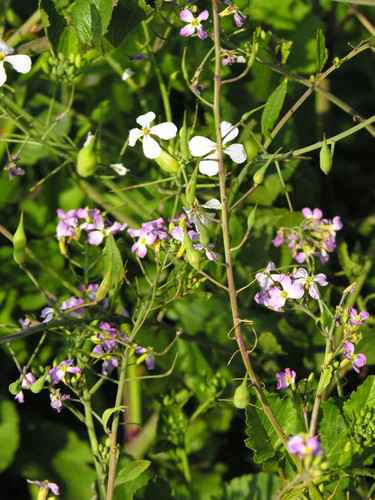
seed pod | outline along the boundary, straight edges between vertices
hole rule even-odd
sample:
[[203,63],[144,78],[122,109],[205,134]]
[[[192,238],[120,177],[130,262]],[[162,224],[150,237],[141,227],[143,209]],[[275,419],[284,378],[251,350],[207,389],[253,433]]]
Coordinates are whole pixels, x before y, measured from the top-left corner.
[[325,135],[324,133],[323,144],[323,145],[320,151],[320,168],[327,176],[330,171],[332,167],[333,158],[332,153],[330,148],[327,144]]
[[88,177],[92,175],[96,172],[97,166],[97,155],[93,148],[94,148],[95,136],[89,133],[88,137],[83,148],[79,152],[77,157],[77,161],[76,168],[78,174],[83,177]]
[[207,228],[203,223],[202,224],[198,218],[197,224],[199,231],[199,240],[201,244],[205,247],[207,247],[209,243],[209,236]]
[[179,132],[180,138],[180,149],[182,157],[184,160],[188,160],[190,155],[189,149],[188,146],[188,136],[187,132],[186,113],[187,115],[186,109],[184,113],[183,124]]
[[179,164],[177,160],[165,150],[163,148],[158,158],[154,159],[160,167],[164,170],[169,173],[177,173],[179,169]]
[[247,231],[250,232],[253,227],[253,226],[255,222],[257,205],[256,205],[251,212],[248,217],[247,222]]
[[187,185],[185,194],[188,205],[190,206],[194,204],[196,187],[198,171],[199,164],[197,164],[193,173],[191,176]]
[[264,176],[269,165],[269,163],[266,163],[266,164],[256,171],[253,177],[254,185],[256,186],[261,185],[264,179]]
[[188,234],[186,226],[184,228],[184,247],[185,245],[187,259],[190,265],[196,269],[198,269],[200,262],[200,255],[198,251],[194,248],[193,243]]
[[19,224],[13,238],[13,256],[16,263],[21,266],[25,263],[25,249],[27,240],[24,229],[23,220],[23,213],[22,211]]
[[240,386],[238,386],[235,392],[233,402],[236,408],[238,408],[243,409],[247,407],[250,401],[250,396],[249,391],[247,385],[247,372],[243,381]]

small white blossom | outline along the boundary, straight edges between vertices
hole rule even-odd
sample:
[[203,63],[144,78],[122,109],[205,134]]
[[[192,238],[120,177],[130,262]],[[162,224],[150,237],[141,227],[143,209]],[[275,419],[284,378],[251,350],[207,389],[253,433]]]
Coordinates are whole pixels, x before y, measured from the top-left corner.
[[[218,172],[218,157],[217,144],[209,139],[202,136],[194,136],[189,142],[189,148],[193,156],[198,157],[204,156],[204,159],[200,161],[199,167],[199,171],[203,174],[210,176],[215,176]],[[232,140],[237,137],[239,131],[237,127],[233,127],[229,122],[223,121],[220,126],[222,140],[223,152],[229,156],[235,163],[243,163],[247,158],[243,144],[234,144],[227,146],[227,142]]]
[[110,164],[110,167],[114,170],[115,170],[117,174],[121,176],[124,176],[130,171],[120,163],[116,163],[114,164]]
[[122,76],[122,80],[124,81],[133,76],[134,74],[134,72],[129,68],[125,68],[125,69]]
[[164,140],[170,139],[175,137],[177,132],[177,127],[171,122],[165,122],[151,127],[151,122],[155,119],[156,115],[152,112],[149,112],[144,115],[139,116],[136,121],[143,129],[134,128],[130,130],[129,137],[129,146],[133,147],[139,138],[143,137],[143,151],[146,157],[150,159],[154,159],[160,156],[161,152],[161,149],[158,143],[152,138],[152,134]]
[[22,73],[28,73],[31,68],[31,60],[29,56],[18,54],[13,56],[14,49],[5,44],[1,39],[0,42],[0,87],[4,84],[7,78],[6,73],[4,67],[4,61],[10,63],[17,72]]

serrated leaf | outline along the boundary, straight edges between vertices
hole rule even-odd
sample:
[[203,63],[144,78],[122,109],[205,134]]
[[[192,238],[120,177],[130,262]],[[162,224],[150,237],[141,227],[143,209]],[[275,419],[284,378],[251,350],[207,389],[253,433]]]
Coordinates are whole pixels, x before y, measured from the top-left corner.
[[325,38],[322,29],[318,27],[316,35],[316,58],[317,70],[317,74],[320,75],[327,60],[328,56],[328,52],[326,48]]
[[352,393],[350,398],[343,404],[343,408],[344,414],[347,418],[349,422],[351,422],[357,419],[360,413],[361,409],[367,406],[374,409],[375,403],[375,376],[369,376],[366,380],[362,385],[358,387],[356,391]]
[[112,414],[120,411],[124,411],[127,407],[123,405],[122,405],[114,407],[110,408],[109,408],[103,412],[102,419],[102,425],[106,432],[108,432],[107,425],[108,421]]
[[73,25],[80,40],[86,44],[90,42],[97,42],[106,34],[111,18],[114,6],[112,1],[106,0],[78,0],[72,9],[72,17]]
[[39,7],[46,35],[53,53],[57,57],[60,41],[60,40],[67,26],[67,22],[65,18],[64,13],[58,2],[55,0],[39,0]]
[[246,410],[246,433],[249,437],[245,441],[246,446],[254,451],[254,461],[257,463],[261,463],[273,456],[274,456],[275,452],[268,439],[267,433],[266,433],[258,414],[256,408],[252,406],[248,406]]
[[322,416],[319,427],[320,440],[324,451],[324,455],[330,465],[334,466],[338,463],[340,458],[345,452],[345,447],[348,441],[346,434],[347,425],[342,412],[340,401],[330,400],[321,403]]
[[285,99],[287,88],[287,77],[275,90],[270,96],[263,111],[261,121],[262,136],[268,137],[273,128],[274,125],[279,116],[281,110]]
[[115,483],[115,487],[126,482],[131,481],[135,479],[139,476],[150,466],[151,462],[147,460],[135,460],[125,465],[118,473],[116,477]]

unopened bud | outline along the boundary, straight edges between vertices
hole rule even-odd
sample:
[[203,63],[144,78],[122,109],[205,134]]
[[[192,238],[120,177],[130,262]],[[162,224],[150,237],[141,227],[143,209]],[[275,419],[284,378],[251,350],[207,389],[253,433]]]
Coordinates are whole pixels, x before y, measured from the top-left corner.
[[330,148],[327,144],[325,135],[324,134],[323,145],[320,151],[320,168],[327,176],[330,171],[332,167],[333,156]]
[[247,385],[247,372],[246,375],[243,381],[240,386],[238,386],[235,392],[233,401],[234,405],[236,408],[245,409],[248,405],[250,401],[250,396],[249,391]]
[[78,174],[83,177],[88,177],[92,175],[96,172],[97,168],[97,155],[94,149],[95,135],[89,133],[85,143],[83,147],[79,152],[77,158],[77,162],[76,169]]
[[24,264],[25,260],[25,249],[27,240],[24,229],[23,220],[23,213],[22,211],[19,224],[13,238],[13,256],[16,263],[20,266]]

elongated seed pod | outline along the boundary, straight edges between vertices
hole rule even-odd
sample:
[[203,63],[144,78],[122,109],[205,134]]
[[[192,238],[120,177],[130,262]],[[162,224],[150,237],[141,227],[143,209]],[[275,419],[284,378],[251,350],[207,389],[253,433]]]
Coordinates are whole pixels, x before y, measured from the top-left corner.
[[177,160],[169,153],[166,150],[162,149],[160,155],[155,160],[160,167],[164,170],[169,173],[177,173],[179,169],[179,164]]
[[187,202],[189,206],[190,206],[194,204],[196,187],[197,180],[198,170],[199,165],[197,164],[193,173],[190,178],[188,183],[186,187],[186,191],[185,193]]
[[13,256],[16,263],[20,266],[24,264],[25,260],[25,249],[27,240],[24,229],[23,218],[23,213],[22,211],[18,227],[14,235],[13,240]]
[[190,265],[196,269],[198,269],[200,262],[200,255],[198,251],[194,248],[193,243],[188,234],[186,226],[184,228],[184,247],[185,245],[187,259]]

